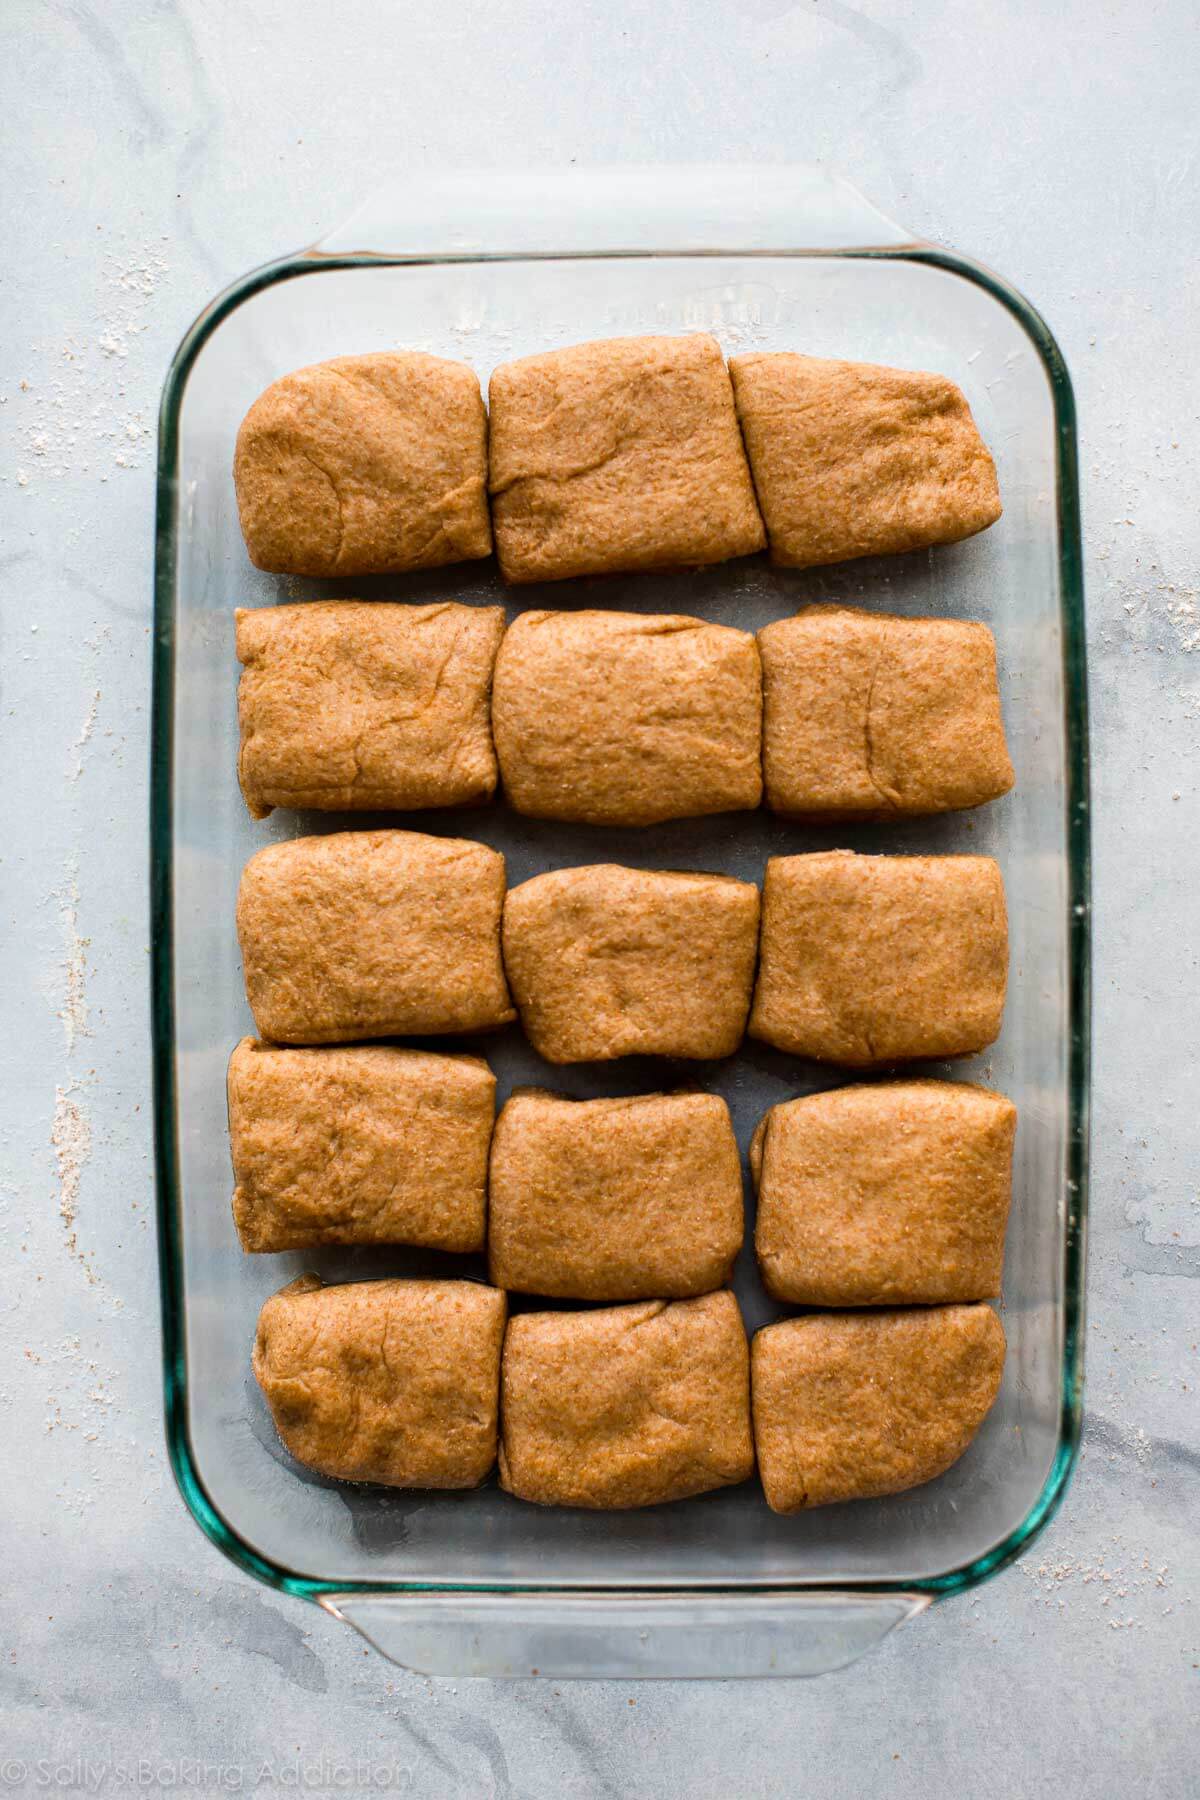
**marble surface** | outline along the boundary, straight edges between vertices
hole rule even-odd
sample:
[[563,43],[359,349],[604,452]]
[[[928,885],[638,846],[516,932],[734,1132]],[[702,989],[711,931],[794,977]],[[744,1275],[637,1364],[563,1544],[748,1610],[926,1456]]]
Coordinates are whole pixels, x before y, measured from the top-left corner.
[[[0,705],[6,809],[1,858],[0,1408],[5,1456],[0,1781],[13,1791],[240,1788],[337,1788],[346,1759],[368,1757],[376,1772],[349,1781],[425,1795],[916,1795],[1182,1796],[1195,1792],[1200,1340],[1195,911],[1200,629],[1197,601],[1196,116],[1191,0],[967,0],[806,0],[446,4],[428,8],[304,0],[7,0],[0,23],[8,259],[0,292]],[[894,217],[997,266],[1042,308],[1069,359],[1080,407],[1095,760],[1096,1039],[1087,1434],[1079,1472],[1060,1515],[1023,1562],[967,1597],[939,1605],[849,1672],[812,1683],[511,1685],[425,1680],[391,1668],[338,1623],[241,1575],[201,1538],[174,1491],[162,1445],[147,1026],[146,796],[155,405],[171,350],[204,301],[235,275],[334,226],[384,173],[454,166],[716,159],[829,161]]]

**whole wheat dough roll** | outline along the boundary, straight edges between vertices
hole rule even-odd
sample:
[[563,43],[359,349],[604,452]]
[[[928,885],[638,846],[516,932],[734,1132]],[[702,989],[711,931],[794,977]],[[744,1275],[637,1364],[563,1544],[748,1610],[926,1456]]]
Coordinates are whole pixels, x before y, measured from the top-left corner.
[[707,1059],[731,1055],[742,1039],[753,980],[758,931],[759,895],[756,886],[718,875],[636,870],[611,864],[552,871],[517,886],[507,897],[503,925],[504,962],[525,1032],[540,1055],[554,1064],[605,1060],[635,1054]]
[[454,604],[406,605],[332,600],[236,611],[236,648],[243,667],[238,693],[240,733],[239,780],[251,816],[263,819],[276,807],[322,810],[409,810],[477,804],[493,796],[498,778],[488,709],[493,667],[504,628],[504,609]]
[[384,830],[292,839],[258,851],[242,871],[236,918],[248,999],[260,1036],[277,1043],[315,1044],[376,1037],[472,1032],[489,1029],[513,1018],[500,955],[499,928],[505,889],[504,857],[472,841]]
[[490,379],[489,487],[497,552],[504,579],[517,584],[585,575],[709,564],[763,549],[765,538],[736,417],[729,376],[715,339],[700,333],[679,337],[630,337],[587,343],[499,365]]
[[767,800],[773,811],[802,820],[877,819],[979,806],[1009,791],[1014,779],[1001,716],[994,637],[985,625],[962,620],[896,617],[838,606],[813,606],[766,626],[758,635],[764,675],[764,764]]
[[513,1318],[506,1333],[502,1374],[502,1440],[499,1455],[500,1485],[526,1501],[598,1509],[626,1509],[677,1500],[747,1479],[755,1467],[749,1413],[748,1354],[744,1328],[734,1295],[726,1291],[672,1303],[659,1300],[586,1312],[522,1314]]
[[304,576],[349,576],[430,568],[488,555],[493,547],[486,495],[486,416],[477,376],[466,364],[413,351],[341,357],[301,369],[276,380],[253,404],[239,428],[234,459],[234,479],[241,527],[250,559],[260,570]]
[[496,665],[492,723],[507,799],[522,814],[590,824],[643,826],[670,819],[758,807],[762,790],[761,757],[762,681],[758,650],[750,633],[686,617],[593,611],[531,612],[521,614],[508,631]]
[[490,1279],[501,1288],[553,1297],[605,1300],[692,1296],[721,1287],[729,1280],[743,1234],[743,1202],[740,1160],[727,1104],[715,1094],[681,1093],[576,1101],[539,1090],[520,1090],[511,1097],[497,1118],[490,1159],[488,1241]]
[[484,1060],[378,1045],[280,1048],[246,1037],[231,1056],[227,1082],[231,1150],[235,1176],[233,1211],[243,1250],[276,1252],[335,1244],[415,1244],[463,1253],[484,1246],[487,1163],[493,1124],[495,1079]]
[[944,375],[784,353],[749,353],[730,360],[737,410],[768,535],[772,560],[783,566],[804,567],[955,542],[984,530],[1001,516],[995,467],[960,389]]
[[972,1301],[999,1297],[1010,1194],[1016,1107],[1000,1093],[963,1083],[920,1080],[865,1084],[819,1093],[776,1105],[762,1119],[750,1152],[758,1199],[755,1245],[764,1285],[775,1298],[795,1304],[850,1307]]
[[1006,1351],[1004,1330],[994,1311],[979,1303],[870,1313],[828,1313],[784,1320],[759,1330],[752,1344],[752,1384],[755,1445],[766,1498],[773,1512],[788,1514],[819,1505],[898,1493],[932,1480],[953,1465],[967,1449],[999,1393]]
[[836,851],[771,858],[764,879],[761,960],[748,1034],[792,1054],[858,1067],[971,1054],[994,1042],[1001,1028],[1007,976],[1008,936],[1003,883],[998,865],[991,858],[967,856],[873,856]]
[[506,1315],[505,1294],[477,1282],[447,1280],[382,1280],[325,1287],[316,1275],[303,1275],[266,1301],[260,1313],[253,1353],[253,1370],[285,1447],[298,1461],[331,1478],[409,1488],[459,1489],[477,1486],[489,1474],[496,1457],[499,1370]]

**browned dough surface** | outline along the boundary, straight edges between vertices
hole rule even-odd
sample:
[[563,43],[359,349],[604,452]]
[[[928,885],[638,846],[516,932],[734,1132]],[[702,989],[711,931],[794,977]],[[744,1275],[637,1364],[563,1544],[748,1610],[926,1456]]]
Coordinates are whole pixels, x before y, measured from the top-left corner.
[[588,343],[499,365],[490,379],[489,487],[497,552],[504,577],[511,582],[547,581],[580,575],[709,564],[760,550],[766,542],[735,414],[730,379],[716,341],[703,333],[679,337],[631,337]]
[[511,1320],[504,1344],[500,1484],[520,1498],[538,1503],[621,1510],[679,1499],[747,1479],[754,1467],[748,1397],[748,1352],[739,1309],[732,1293],[725,1291],[694,1300],[648,1302],[587,1312],[522,1314]]
[[247,1038],[235,1048],[228,1070],[229,1125],[235,1178],[233,1212],[244,1250],[275,1252],[334,1244],[409,1243],[466,1253],[484,1246],[487,1163],[493,1123],[495,1079],[482,1059],[382,1046],[279,1048]]
[[738,355],[729,361],[738,413],[774,562],[783,566],[804,567],[958,541],[989,527],[1002,514],[995,469],[960,388],[943,375],[784,353]]
[[347,576],[428,568],[489,555],[492,541],[486,494],[487,421],[477,376],[466,364],[413,351],[341,357],[284,375],[256,400],[239,428],[234,461],[234,478],[241,525],[251,562],[270,572],[315,576]]
[[768,1505],[780,1514],[840,1501],[892,1495],[936,1478],[963,1455],[997,1397],[1007,1348],[1001,1323],[989,1306],[977,1304],[869,1313],[830,1313],[785,1320],[758,1331],[752,1345],[753,1419],[758,1462]]
[[490,1471],[496,1456],[499,1369],[506,1314],[505,1294],[484,1285],[465,1281],[384,1280],[325,1287],[316,1276],[304,1275],[269,1299],[260,1311],[252,1365],[284,1445],[297,1460],[329,1477],[408,1488],[464,1489],[478,1485]]

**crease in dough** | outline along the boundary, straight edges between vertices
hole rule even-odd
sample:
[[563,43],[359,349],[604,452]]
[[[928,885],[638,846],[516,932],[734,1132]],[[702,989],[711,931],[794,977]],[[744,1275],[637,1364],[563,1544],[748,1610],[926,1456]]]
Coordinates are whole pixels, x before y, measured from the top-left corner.
[[492,706],[493,727],[506,796],[515,810],[529,816],[605,825],[645,826],[671,819],[758,807],[761,797],[762,677],[757,646],[749,633],[685,617],[588,610],[577,612],[525,612],[509,628],[497,659]]
[[320,577],[408,571],[488,556],[493,545],[486,496],[486,415],[477,377],[467,364],[412,351],[337,358],[292,372],[273,383],[251,406],[238,432],[234,461],[234,479],[241,527],[251,562],[269,572]]
[[745,1332],[735,1297],[727,1290],[690,1300],[654,1301],[577,1313],[525,1313],[512,1318],[506,1337],[502,1373],[501,1486],[527,1502],[610,1510],[663,1503],[745,1480],[754,1470],[754,1453],[749,1414],[749,1363]]
[[758,635],[764,678],[764,767],[767,803],[776,813],[803,821],[870,820],[980,806],[1007,793],[1015,781],[1002,722],[994,640],[987,626],[967,621],[893,616],[822,604],[766,626]]
[[760,550],[766,540],[735,415],[729,376],[715,339],[700,333],[679,337],[629,337],[584,344],[499,365],[490,378],[489,487],[497,552],[505,580],[519,583],[594,574],[703,565]]
[[252,817],[264,818],[276,807],[318,810],[412,810],[473,805],[490,799],[498,783],[489,705],[494,662],[504,630],[504,609],[454,604],[411,605],[333,600],[236,611],[237,654],[243,666],[238,695],[240,732],[239,781]]
[[775,564],[788,567],[818,566],[869,555],[892,554],[956,542],[987,529],[1002,513],[994,462],[980,435],[962,390],[944,375],[783,352],[753,353],[732,357],[729,365],[738,415]]

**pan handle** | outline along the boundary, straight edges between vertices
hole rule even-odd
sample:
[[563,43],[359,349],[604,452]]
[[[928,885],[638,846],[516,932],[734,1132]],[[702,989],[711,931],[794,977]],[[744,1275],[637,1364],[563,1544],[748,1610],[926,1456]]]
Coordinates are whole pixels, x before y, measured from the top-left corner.
[[613,1594],[590,1592],[511,1594],[463,1592],[325,1595],[319,1603],[352,1626],[391,1661],[422,1674],[466,1677],[584,1679],[724,1678],[819,1675],[848,1666],[929,1605],[929,1596],[913,1593],[828,1592],[739,1594],[726,1592]]
[[914,242],[912,234],[886,217],[841,176],[813,165],[692,165],[430,172],[415,170],[399,175],[367,197],[345,222],[309,249],[308,256],[426,261],[618,255],[823,254],[890,249]]

